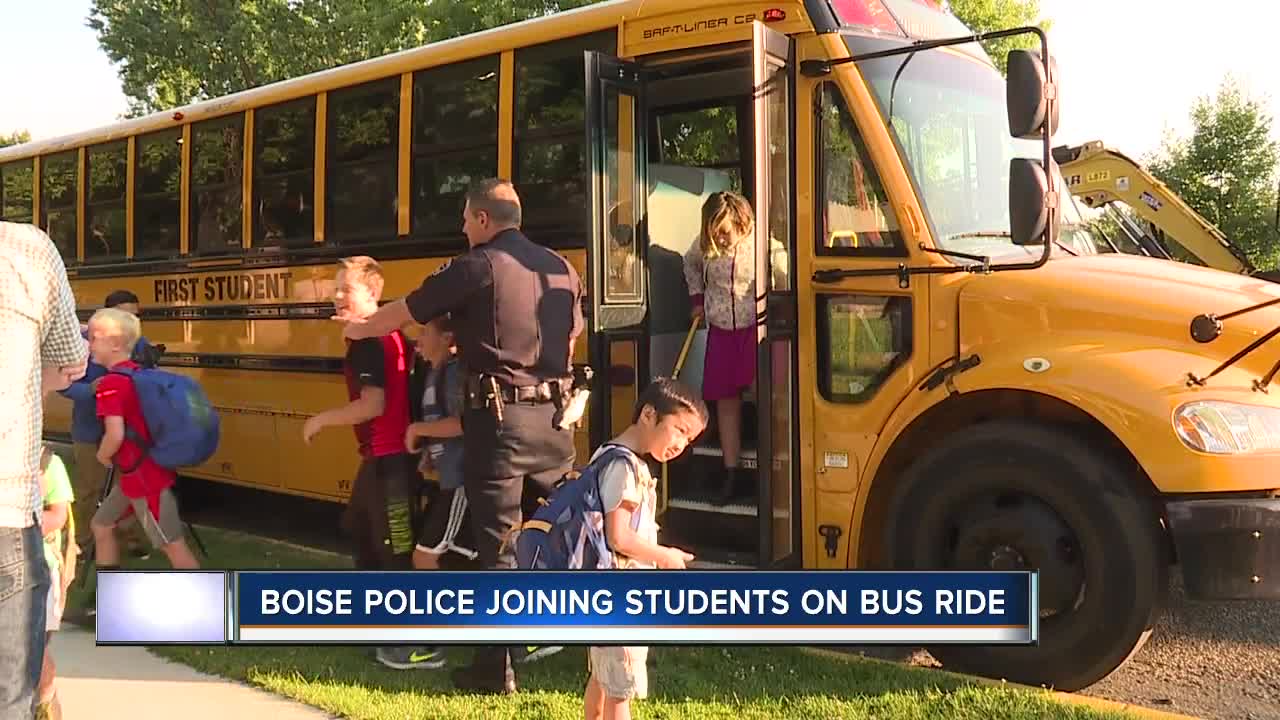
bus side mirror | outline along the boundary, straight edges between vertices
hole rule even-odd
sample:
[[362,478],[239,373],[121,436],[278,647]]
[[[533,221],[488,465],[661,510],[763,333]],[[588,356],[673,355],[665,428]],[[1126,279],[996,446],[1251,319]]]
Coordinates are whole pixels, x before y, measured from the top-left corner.
[[1056,175],[1058,171],[1054,162],[1047,174],[1040,160],[1014,157],[1010,160],[1009,187],[1010,230],[1013,244],[1021,246],[1055,242],[1058,236],[1057,205],[1057,194],[1050,191],[1050,173]]
[[1050,137],[1055,133],[1059,123],[1059,104],[1056,91],[1058,74],[1056,60],[1050,56],[1050,66],[1047,74],[1039,52],[1020,49],[1010,51],[1007,56],[1006,106],[1011,137],[1022,139],[1041,139],[1046,128]]

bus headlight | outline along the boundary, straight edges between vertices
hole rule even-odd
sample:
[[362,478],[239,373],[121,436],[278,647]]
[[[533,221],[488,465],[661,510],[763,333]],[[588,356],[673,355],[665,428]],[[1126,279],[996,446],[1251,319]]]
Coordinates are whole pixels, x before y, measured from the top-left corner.
[[1176,433],[1184,444],[1193,450],[1215,454],[1240,454],[1280,450],[1280,409],[1222,401],[1195,401],[1181,406],[1174,412],[1173,423]]

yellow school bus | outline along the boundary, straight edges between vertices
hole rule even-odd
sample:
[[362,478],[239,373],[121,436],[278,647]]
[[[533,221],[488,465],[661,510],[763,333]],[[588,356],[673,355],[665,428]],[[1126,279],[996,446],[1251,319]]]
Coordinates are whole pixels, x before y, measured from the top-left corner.
[[[931,650],[949,668],[1069,689],[1085,688],[1123,664],[1150,634],[1176,566],[1195,598],[1280,597],[1280,395],[1271,384],[1280,350],[1267,333],[1280,319],[1277,284],[1143,257],[1098,253],[1049,154],[1059,97],[1053,67],[1035,54],[1010,54],[1007,82],[959,21],[928,0],[618,0],[418,48],[75,135],[0,151],[3,215],[45,227],[67,260],[80,310],[89,314],[115,288],[138,293],[147,336],[167,346],[166,365],[198,376],[222,413],[224,436],[218,455],[192,476],[342,502],[357,464],[350,432],[327,429],[311,448],[300,441],[305,417],[344,401],[341,329],[327,318],[336,258],[358,252],[385,262],[388,297],[401,296],[463,246],[459,196],[469,182],[492,175],[512,178],[524,200],[526,233],[570,258],[589,281],[589,333],[576,358],[596,369],[589,420],[579,430],[580,455],[627,424],[638,387],[681,364],[681,379],[701,387],[706,329],[691,325],[681,258],[698,236],[700,204],[717,189],[741,190],[757,210],[758,350],[755,386],[742,403],[741,462],[753,480],[728,502],[716,502],[700,481],[723,463],[718,425],[660,473],[665,538],[727,565],[812,569],[865,568],[1039,569],[1041,643],[1030,647],[939,647]],[[50,437],[67,432],[67,401],[53,397],[47,407]]]

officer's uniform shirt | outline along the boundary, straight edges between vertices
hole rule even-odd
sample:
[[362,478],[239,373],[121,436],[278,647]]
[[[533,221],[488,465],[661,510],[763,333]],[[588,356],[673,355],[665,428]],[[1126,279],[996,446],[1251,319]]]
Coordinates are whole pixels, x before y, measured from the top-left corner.
[[491,240],[448,262],[406,297],[406,304],[413,319],[421,325],[446,312],[453,313],[460,359],[469,372],[490,374],[506,385],[525,386],[571,376],[570,342],[581,333],[585,325],[581,305],[583,290],[579,275],[569,263],[552,250],[537,245],[515,229],[501,232]]

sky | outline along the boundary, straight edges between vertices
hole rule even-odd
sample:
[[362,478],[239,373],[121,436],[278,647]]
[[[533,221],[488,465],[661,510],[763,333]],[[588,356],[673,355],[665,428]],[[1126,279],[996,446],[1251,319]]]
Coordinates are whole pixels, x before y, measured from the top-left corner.
[[[1096,139],[1139,160],[1158,148],[1167,129],[1185,135],[1189,130],[1189,111],[1196,97],[1213,94],[1224,75],[1230,71],[1280,119],[1280,74],[1269,70],[1274,54],[1274,28],[1280,25],[1280,4],[1267,0],[1215,0],[1211,3],[1188,0],[1040,0],[1041,14],[1052,22],[1049,38],[1051,53],[1057,58],[1062,84],[1061,125],[1053,144],[1074,144]],[[0,0],[5,22],[0,30],[0,117],[0,134],[26,128],[36,140],[112,123],[128,107],[115,70],[86,24],[89,0]],[[1274,134],[1280,139],[1280,120]]]

